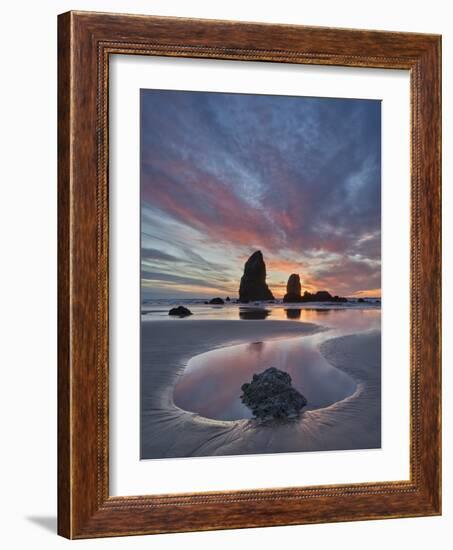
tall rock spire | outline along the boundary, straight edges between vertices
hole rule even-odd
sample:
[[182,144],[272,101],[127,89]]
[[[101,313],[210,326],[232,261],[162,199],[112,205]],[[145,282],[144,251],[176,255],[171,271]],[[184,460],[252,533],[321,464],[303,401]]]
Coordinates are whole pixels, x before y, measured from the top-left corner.
[[266,284],[266,268],[263,257],[262,252],[258,250],[251,255],[244,265],[244,273],[240,281],[239,296],[239,300],[243,302],[259,300],[273,300],[274,296]]
[[300,277],[298,274],[292,273],[288,279],[287,286],[287,292],[282,300],[285,302],[300,302],[302,298],[301,295],[301,286]]

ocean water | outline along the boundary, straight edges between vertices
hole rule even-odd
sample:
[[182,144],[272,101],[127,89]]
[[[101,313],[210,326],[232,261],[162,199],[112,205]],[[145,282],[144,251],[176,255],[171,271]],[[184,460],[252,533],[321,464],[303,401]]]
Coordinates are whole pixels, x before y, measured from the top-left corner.
[[355,299],[351,299],[346,303],[312,302],[307,303],[285,304],[280,301],[271,302],[255,302],[247,304],[239,304],[234,301],[227,302],[223,305],[216,305],[206,304],[204,299],[192,299],[174,300],[168,299],[142,300],[141,315],[142,321],[151,321],[157,319],[161,320],[166,319],[174,321],[179,319],[168,315],[170,309],[181,305],[189,308],[194,316],[186,318],[209,319],[234,319],[251,320],[256,319],[283,320],[297,320],[306,321],[310,311],[318,311],[322,313],[328,311],[347,311],[351,310],[372,311],[380,311],[382,305],[373,298],[365,298],[365,303],[360,303]]

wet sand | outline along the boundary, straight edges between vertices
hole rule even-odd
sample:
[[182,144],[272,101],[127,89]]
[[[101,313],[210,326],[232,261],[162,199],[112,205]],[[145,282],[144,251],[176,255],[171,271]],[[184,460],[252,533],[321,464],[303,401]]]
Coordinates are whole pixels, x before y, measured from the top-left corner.
[[229,421],[212,420],[178,408],[173,402],[173,391],[187,363],[192,357],[210,350],[247,342],[308,335],[324,329],[318,325],[293,321],[245,321],[180,319],[172,321],[142,321],[142,375],[141,458],[154,458],[229,455],[287,452],[380,448],[380,331],[374,331],[329,339],[327,330],[325,339],[319,350],[333,366],[347,373],[358,384],[355,392],[350,396],[327,407],[304,412],[297,421],[263,425],[252,419]]

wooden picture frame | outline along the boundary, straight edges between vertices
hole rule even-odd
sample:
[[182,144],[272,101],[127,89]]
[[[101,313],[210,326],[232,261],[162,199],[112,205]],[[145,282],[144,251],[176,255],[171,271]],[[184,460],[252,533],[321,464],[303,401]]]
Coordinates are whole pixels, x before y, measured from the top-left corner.
[[[58,322],[58,533],[68,538],[80,538],[343,521],[436,515],[441,514],[441,239],[441,38],[437,35],[325,28],[80,12],[70,12],[58,16],[58,155],[58,246],[59,262],[58,287],[59,299]],[[343,485],[127,497],[109,496],[109,380],[108,173],[108,112],[109,58],[111,54],[202,58],[399,69],[410,71],[411,119],[411,267],[410,480]]]

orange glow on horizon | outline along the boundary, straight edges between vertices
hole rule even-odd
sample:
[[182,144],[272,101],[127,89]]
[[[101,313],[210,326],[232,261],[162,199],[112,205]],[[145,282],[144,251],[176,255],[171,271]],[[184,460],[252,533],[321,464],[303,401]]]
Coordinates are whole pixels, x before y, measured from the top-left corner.
[[351,293],[351,297],[368,297],[381,298],[381,288],[376,288],[378,289],[373,289],[363,290],[357,291],[352,294]]
[[[142,279],[142,288],[159,288],[167,291],[170,297],[172,292],[183,293],[188,293],[201,298],[211,298],[217,296],[224,297],[229,296],[234,299],[239,296],[239,282],[236,287],[232,281],[230,284],[226,283],[225,286],[205,286],[193,284],[179,284],[157,280],[150,280]],[[301,274],[301,295],[306,291],[313,293],[322,290],[326,290],[334,296],[336,295],[359,298],[360,297],[368,297],[381,298],[381,288],[360,290],[350,293],[342,293],[335,290],[335,287],[329,288],[322,281],[312,281],[305,283]],[[282,299],[286,293],[286,282],[278,281],[274,282],[268,278],[267,283],[269,288],[276,299]],[[293,273],[297,273],[297,270],[289,270]]]

